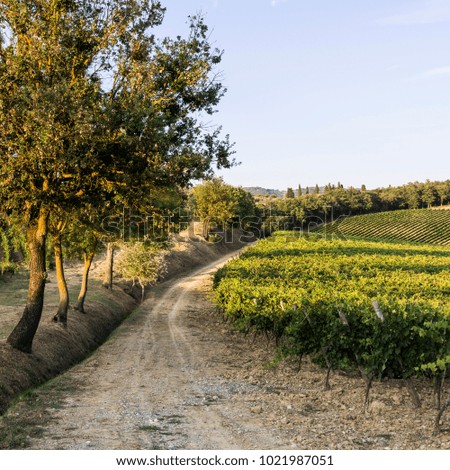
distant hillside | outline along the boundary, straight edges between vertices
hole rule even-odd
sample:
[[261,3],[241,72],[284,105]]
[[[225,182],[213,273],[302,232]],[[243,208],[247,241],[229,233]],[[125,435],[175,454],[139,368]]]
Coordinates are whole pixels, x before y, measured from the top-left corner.
[[277,197],[284,197],[285,193],[285,191],[281,191],[276,189],[270,189],[259,187],[244,187],[243,189],[248,192],[254,196],[267,196],[274,195]]
[[[269,189],[261,187],[244,187],[243,189],[250,193],[254,196],[267,196],[274,195],[281,198],[285,197],[286,193],[286,190],[282,191],[277,189]],[[314,193],[315,187],[309,187],[308,189],[310,194]],[[324,191],[325,187],[319,187],[319,191],[321,195]],[[298,196],[298,188],[293,188],[295,196]],[[306,190],[304,187],[302,192],[304,195]]]
[[329,235],[355,237],[374,240],[405,241],[450,246],[450,211],[444,210],[419,209],[417,210],[402,210],[369,214],[339,219],[332,223],[320,227],[317,232]]

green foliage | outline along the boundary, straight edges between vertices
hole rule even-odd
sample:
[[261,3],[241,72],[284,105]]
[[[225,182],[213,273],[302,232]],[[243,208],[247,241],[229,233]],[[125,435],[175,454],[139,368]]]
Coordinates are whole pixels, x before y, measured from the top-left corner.
[[27,254],[25,236],[25,232],[20,227],[6,223],[0,229],[0,271],[2,275],[5,271],[14,272],[19,269],[20,263],[14,262],[11,258],[11,253],[14,251],[18,251],[22,253],[25,260],[27,260]]
[[10,248],[14,251],[21,252],[25,260],[28,261],[29,256],[26,243],[26,233],[24,227],[19,224],[13,220],[11,224],[7,227],[7,232]]
[[122,279],[139,284],[143,290],[145,286],[154,284],[158,279],[165,272],[165,268],[163,247],[159,244],[147,242],[135,242],[133,243],[128,243],[123,246],[119,255],[116,267],[118,273]]
[[[269,198],[264,190],[257,188],[248,188],[257,192],[256,201],[258,209],[267,211],[270,207],[271,215],[291,217],[289,230],[300,225],[306,230],[311,221],[322,224],[343,216],[394,211],[405,209],[416,209],[443,206],[450,203],[450,180],[442,181],[419,183],[410,183],[402,186],[381,188],[368,190],[364,184],[359,188],[351,187],[345,188],[340,182],[336,185],[328,184],[321,188],[317,186],[313,187],[306,186],[305,190],[298,192],[298,196],[294,201],[290,198],[277,197]],[[302,213],[302,217],[297,216]]]
[[10,246],[9,241],[7,235],[4,231],[0,231],[0,239],[1,257],[3,262],[5,263],[9,263],[10,259]]
[[97,238],[103,219],[117,215],[118,207],[143,212],[150,218],[155,207],[153,194],[162,189],[175,188],[175,192],[188,187],[191,180],[210,176],[215,168],[231,167],[231,146],[228,136],[222,137],[220,127],[204,126],[204,116],[213,114],[225,91],[215,70],[222,58],[222,51],[212,48],[207,27],[201,17],[191,17],[188,37],[157,39],[150,29],[161,24],[165,12],[159,1],[94,0],[90,1],[0,0],[0,31],[8,33],[0,36],[0,206],[7,215],[17,217],[19,226],[26,227],[28,248],[30,252],[30,286],[26,308],[20,322],[8,340],[14,347],[29,351],[42,311],[44,291],[45,249],[49,226],[67,220],[89,226]]
[[192,192],[195,214],[203,224],[203,237],[208,237],[212,223],[219,225],[223,230],[237,221],[245,230],[247,221],[255,214],[255,205],[252,195],[239,187],[234,187],[224,183],[221,178],[213,178],[195,187]]
[[[450,356],[450,305],[448,301],[450,290],[450,250],[431,246],[359,241],[332,240],[318,236],[300,237],[290,232],[278,232],[275,236],[260,242],[216,273],[214,283],[216,301],[227,316],[244,332],[253,329],[271,334],[276,338],[284,338],[283,344],[287,353],[300,356],[308,353],[320,363],[326,362],[344,368],[363,368],[368,376],[407,378],[422,371],[433,374],[445,367]],[[376,299],[378,315],[373,304]]]
[[[208,43],[208,29],[201,17],[191,17],[189,36],[157,39],[149,30],[161,23],[164,11],[159,2],[139,1],[128,3],[121,0],[85,2],[46,2],[40,0],[25,2],[6,0],[0,3],[0,25],[10,32],[0,49],[0,205],[9,213],[22,214],[26,224],[44,207],[47,213],[57,210],[72,215],[78,209],[114,209],[118,204],[133,208],[152,208],[152,192],[161,188],[186,188],[192,179],[208,176],[214,167],[230,167],[231,146],[228,137],[222,138],[220,128],[205,130],[202,119],[203,113],[212,114],[225,91],[215,73],[223,54]],[[113,79],[105,82],[106,74]]]
[[290,187],[288,187],[286,193],[285,197],[289,199],[291,199],[295,197],[295,194],[292,188]]
[[84,260],[85,256],[90,253],[97,243],[99,236],[100,238],[99,230],[97,230],[91,225],[84,225],[77,221],[72,221],[68,223],[64,232],[63,243],[64,252],[67,259],[76,260]]

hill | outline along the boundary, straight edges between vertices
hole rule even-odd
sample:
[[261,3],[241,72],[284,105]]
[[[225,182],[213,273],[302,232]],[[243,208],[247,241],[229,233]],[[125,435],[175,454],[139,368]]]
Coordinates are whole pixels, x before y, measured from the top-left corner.
[[441,210],[419,209],[417,210],[401,210],[341,218],[333,222],[320,227],[317,232],[332,236],[355,237],[376,240],[403,241],[433,244],[446,246],[450,245],[450,210]]
[[244,187],[243,189],[248,192],[254,196],[268,196],[273,195],[277,197],[284,197],[285,191],[281,191],[276,189],[270,189],[259,187]]
[[[244,187],[243,189],[248,192],[254,196],[269,196],[274,195],[275,197],[282,198],[286,196],[286,190],[271,189],[260,187]],[[315,188],[316,187],[312,186],[308,188],[310,195],[314,192]],[[323,194],[325,187],[321,186],[318,193]],[[296,198],[298,195],[298,189],[294,188],[293,190]],[[302,194],[306,194],[305,193],[306,188],[303,188]]]

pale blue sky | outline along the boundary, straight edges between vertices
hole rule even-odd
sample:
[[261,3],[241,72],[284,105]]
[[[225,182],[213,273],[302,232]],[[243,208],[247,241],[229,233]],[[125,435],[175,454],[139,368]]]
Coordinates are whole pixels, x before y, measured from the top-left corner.
[[220,67],[228,91],[214,119],[235,142],[236,158],[241,166],[221,173],[229,184],[282,188],[341,182],[346,186],[366,184],[369,188],[418,181],[450,179],[450,0],[161,0],[167,11],[161,34],[186,34],[186,17],[201,10],[211,31],[211,40],[226,53]]

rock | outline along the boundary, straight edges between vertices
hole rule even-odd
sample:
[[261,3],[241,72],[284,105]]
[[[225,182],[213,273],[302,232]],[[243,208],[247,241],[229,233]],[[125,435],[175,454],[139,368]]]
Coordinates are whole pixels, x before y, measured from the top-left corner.
[[258,406],[260,405],[256,406],[255,406],[250,409],[250,412],[254,414],[260,414],[264,411],[263,410],[262,406]]
[[398,405],[402,404],[403,400],[401,393],[396,393],[392,396],[392,400],[393,404],[398,406]]
[[369,405],[369,411],[370,413],[378,415],[384,413],[388,408],[383,402],[376,400]]

